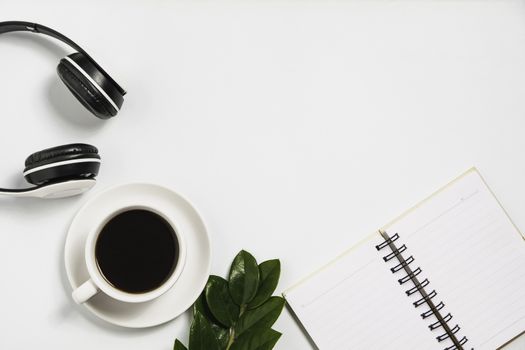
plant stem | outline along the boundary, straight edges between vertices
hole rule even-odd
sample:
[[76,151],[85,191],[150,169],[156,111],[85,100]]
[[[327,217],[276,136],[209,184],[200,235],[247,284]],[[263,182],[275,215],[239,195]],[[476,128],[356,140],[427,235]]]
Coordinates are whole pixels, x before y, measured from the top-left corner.
[[231,327],[229,331],[229,337],[228,342],[226,348],[226,350],[229,350],[231,346],[232,346],[235,339],[235,332],[234,327]]
[[[235,333],[235,325],[229,328],[229,337],[227,345],[225,350],[229,350],[233,344],[234,343],[236,334]],[[248,305],[244,304],[240,306],[239,318],[240,317],[243,315],[247,308],[247,306]]]
[[244,313],[246,310],[247,306],[248,305],[244,304],[240,306],[240,312],[239,317],[241,317]]

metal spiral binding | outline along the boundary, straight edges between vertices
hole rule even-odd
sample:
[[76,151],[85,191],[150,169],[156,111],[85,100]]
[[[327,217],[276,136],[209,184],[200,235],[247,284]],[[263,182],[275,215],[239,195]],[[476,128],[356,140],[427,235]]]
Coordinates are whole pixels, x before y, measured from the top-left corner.
[[469,341],[464,335],[461,339],[457,335],[461,328],[457,324],[452,327],[449,324],[453,317],[449,312],[443,316],[441,312],[446,305],[442,302],[435,304],[433,299],[437,296],[437,292],[434,290],[427,292],[426,288],[430,285],[429,279],[424,278],[421,283],[418,277],[422,272],[422,268],[418,267],[413,270],[411,264],[416,260],[410,255],[406,260],[402,254],[408,250],[405,244],[397,247],[395,242],[400,239],[399,234],[395,234],[391,237],[384,231],[379,231],[385,241],[375,247],[379,251],[385,248],[390,248],[391,252],[383,257],[383,261],[387,262],[395,258],[399,263],[390,269],[393,274],[403,271],[407,274],[397,280],[401,286],[410,281],[415,285],[405,291],[407,296],[411,296],[418,293],[421,297],[413,303],[414,307],[418,308],[426,304],[430,309],[420,314],[423,320],[435,315],[437,321],[428,326],[431,331],[442,328],[445,332],[435,338],[440,343],[449,339],[454,344],[442,350],[464,350],[463,346]]

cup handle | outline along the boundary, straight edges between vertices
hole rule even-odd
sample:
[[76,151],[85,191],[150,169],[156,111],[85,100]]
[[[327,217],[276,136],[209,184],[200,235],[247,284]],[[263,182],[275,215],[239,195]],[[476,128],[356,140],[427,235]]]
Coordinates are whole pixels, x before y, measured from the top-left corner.
[[77,304],[81,304],[86,302],[100,291],[98,287],[95,285],[91,279],[89,279],[72,292],[72,296],[74,300]]

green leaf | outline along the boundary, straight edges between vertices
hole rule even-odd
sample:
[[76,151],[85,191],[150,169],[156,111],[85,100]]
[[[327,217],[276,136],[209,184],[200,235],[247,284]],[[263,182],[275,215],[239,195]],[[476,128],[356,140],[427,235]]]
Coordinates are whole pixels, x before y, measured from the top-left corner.
[[198,312],[202,314],[210,323],[212,328],[219,343],[220,348],[223,349],[225,348],[228,342],[229,329],[222,326],[216,319],[211,312],[207,304],[205,293],[205,291],[203,291],[193,306],[193,313],[194,315]]
[[238,337],[247,330],[253,330],[269,328],[273,325],[280,315],[285,304],[284,298],[279,297],[272,297],[258,308],[246,311],[240,318],[235,327],[235,332]]
[[220,350],[217,338],[216,338],[211,326],[208,320],[201,314],[198,311],[194,316],[194,318],[190,328],[189,347],[192,350]]
[[176,341],[175,341],[173,350],[187,350],[187,349],[177,338]]
[[229,329],[223,328],[217,325],[213,324],[212,325],[212,330],[213,330],[218,342],[220,349],[226,349],[229,340],[229,336],[230,332]]
[[285,303],[283,298],[270,296],[275,292],[280,276],[281,268],[279,260],[269,260],[258,265],[254,257],[249,253],[243,250],[235,257],[230,270],[229,281],[217,276],[210,276],[205,288],[193,306],[193,319],[190,329],[189,343],[187,348],[177,339],[174,344],[173,350],[233,350],[272,350],[282,335],[271,328],[281,313]]
[[211,313],[215,318],[218,321],[223,325],[227,327],[232,327],[239,317],[240,309],[233,301],[228,290],[228,282],[224,279],[220,277],[211,275],[206,286],[205,292],[207,304]]
[[239,337],[236,342],[232,345],[231,350],[271,350],[275,345],[281,336],[282,334],[272,329],[265,329],[261,331],[252,332],[248,332]]
[[208,306],[206,302],[205,295],[205,288],[193,305],[193,310],[192,310],[194,315],[198,312],[199,312],[204,316],[209,319],[211,318],[208,316],[212,316]]
[[243,250],[235,257],[235,258],[232,264],[229,277],[229,288],[231,296],[237,305],[247,304],[255,297],[259,283],[259,269],[255,258],[249,253]]
[[281,267],[279,260],[276,259],[263,262],[259,266],[260,278],[258,290],[256,295],[254,299],[249,303],[248,308],[253,309],[261,305],[271,297],[277,286],[280,277]]
[[[196,301],[193,306],[193,312],[194,316],[197,312],[199,312],[206,318],[211,322],[214,323],[218,324],[219,323],[216,319],[211,312],[206,300],[206,292],[205,294],[206,289],[205,288],[199,297]],[[207,286],[209,282],[205,285]]]

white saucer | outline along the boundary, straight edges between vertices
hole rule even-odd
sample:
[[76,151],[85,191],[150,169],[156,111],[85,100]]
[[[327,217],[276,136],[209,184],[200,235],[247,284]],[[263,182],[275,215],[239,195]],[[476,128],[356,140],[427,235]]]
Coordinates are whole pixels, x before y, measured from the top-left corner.
[[155,326],[169,321],[180,315],[190,307],[198,297],[207,282],[211,265],[211,250],[209,237],[202,219],[190,203],[180,195],[166,188],[151,184],[137,183],[118,186],[105,191],[90,199],[79,211],[74,218],[68,232],[65,247],[65,265],[68,278],[72,288],[76,288],[88,279],[88,274],[84,257],[84,245],[87,234],[109,213],[119,208],[138,204],[164,208],[163,213],[176,223],[185,238],[187,247],[187,256],[185,266],[182,273],[173,287],[161,297],[148,302],[135,304],[121,302],[100,293],[84,304],[93,314],[106,321],[119,326],[134,328],[141,328]]

